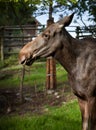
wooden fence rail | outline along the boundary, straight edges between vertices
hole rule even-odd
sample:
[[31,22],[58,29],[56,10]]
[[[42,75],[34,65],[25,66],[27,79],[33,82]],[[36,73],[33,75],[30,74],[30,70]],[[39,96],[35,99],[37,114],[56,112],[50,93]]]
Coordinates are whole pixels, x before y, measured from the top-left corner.
[[[22,29],[17,25],[15,26],[8,26],[0,27],[0,53],[1,61],[3,62],[6,55],[15,53],[16,55],[16,51],[18,53],[21,47],[25,45],[28,42],[32,40],[32,38],[36,37],[38,33],[39,33],[44,29],[44,25],[36,27],[27,25],[22,25]],[[81,28],[77,26],[69,26],[71,27],[67,27],[68,32],[72,34],[73,34],[74,37],[78,38],[82,38],[87,36],[91,36],[96,37],[96,27],[91,27],[93,26],[87,27],[81,27]]]
[[17,51],[17,54],[22,46],[23,46],[28,42],[32,40],[32,38],[36,37],[37,34],[41,32],[44,28],[43,24],[41,27],[41,25],[37,27],[29,25],[22,25],[22,30],[18,25],[16,26],[8,26],[0,27],[0,53],[1,61],[3,62],[6,55],[10,54],[14,54],[12,53],[16,54]]

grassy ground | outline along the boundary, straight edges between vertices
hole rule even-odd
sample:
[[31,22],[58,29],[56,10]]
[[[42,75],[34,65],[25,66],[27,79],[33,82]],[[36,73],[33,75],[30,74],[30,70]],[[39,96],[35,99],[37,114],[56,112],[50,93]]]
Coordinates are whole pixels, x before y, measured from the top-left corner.
[[[40,87],[40,86],[45,87],[46,77],[46,62],[36,62],[30,67],[25,67],[26,72],[25,70],[24,85],[26,85],[32,86],[36,85]],[[20,85],[20,81],[22,66],[17,64],[9,63],[11,62],[9,61],[6,62],[10,62],[8,63],[13,65],[9,66],[8,67],[8,64],[6,68],[5,66],[0,69],[0,88],[8,87],[12,86],[10,87],[16,87]],[[60,64],[56,64],[57,67],[56,68],[57,72],[56,70],[57,74],[57,84],[61,84],[65,81],[67,80],[67,74],[66,72]]]
[[[1,116],[0,119],[0,130],[79,130],[81,129],[80,118],[80,113],[76,99],[72,101],[67,103],[63,102],[61,103],[63,104],[56,107],[57,106],[49,106],[44,105],[42,111],[43,109],[43,113],[38,115],[38,114],[29,113],[28,111],[24,114],[19,115],[19,112],[17,115],[16,113],[12,115],[10,114]],[[20,78],[22,66],[21,66],[16,63],[12,61],[12,56],[11,59],[7,60],[5,64],[0,64],[0,89],[3,88],[19,88],[20,84]],[[37,86],[35,87],[39,90],[36,91],[42,90],[45,88],[46,70],[46,63],[44,62],[36,62],[30,68],[26,67],[26,69],[24,81],[24,86],[31,87]],[[66,87],[66,85],[64,86],[64,82],[68,81],[67,80],[67,73],[60,64],[56,64],[57,74],[57,88],[59,87]],[[63,94],[64,93],[63,95],[66,96],[66,92],[64,90]],[[33,106],[30,106],[30,110],[31,108]],[[67,96],[69,94],[68,92]],[[27,104],[26,107],[28,107]]]
[[77,103],[77,101],[75,100],[69,103],[67,103],[58,108],[57,107],[49,108],[51,107],[46,107],[45,109],[46,113],[43,115],[32,115],[32,116],[28,114],[23,116],[4,116],[0,118],[0,130],[39,130],[37,129],[42,130],[81,130],[80,115],[79,109]]

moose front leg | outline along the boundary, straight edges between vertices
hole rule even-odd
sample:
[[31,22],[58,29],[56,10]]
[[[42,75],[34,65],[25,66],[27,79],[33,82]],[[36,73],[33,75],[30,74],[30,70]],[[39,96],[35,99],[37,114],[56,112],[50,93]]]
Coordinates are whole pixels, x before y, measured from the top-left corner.
[[88,102],[79,98],[78,99],[78,100],[81,112],[82,120],[82,130],[89,130],[89,115]]
[[90,98],[86,101],[79,98],[78,100],[81,112],[82,118],[82,130],[96,130],[96,97],[92,97]]

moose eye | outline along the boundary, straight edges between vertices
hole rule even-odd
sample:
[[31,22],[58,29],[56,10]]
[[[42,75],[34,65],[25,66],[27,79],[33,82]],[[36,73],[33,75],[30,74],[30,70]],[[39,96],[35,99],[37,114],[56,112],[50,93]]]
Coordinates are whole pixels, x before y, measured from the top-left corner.
[[47,38],[50,36],[48,34],[44,34],[44,37]]
[[50,36],[49,33],[43,33],[42,36],[45,40],[49,40]]

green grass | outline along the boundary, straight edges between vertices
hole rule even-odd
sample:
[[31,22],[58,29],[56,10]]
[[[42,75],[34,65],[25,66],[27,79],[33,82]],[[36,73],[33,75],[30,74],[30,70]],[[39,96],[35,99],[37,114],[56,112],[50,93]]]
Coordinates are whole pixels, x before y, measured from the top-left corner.
[[[40,86],[44,88],[46,81],[46,62],[36,62],[29,68],[30,67],[26,67],[27,71],[25,73],[24,81],[24,85],[30,86],[34,86],[36,84],[38,86]],[[0,70],[3,71],[9,71],[10,74],[8,75],[7,76],[4,72],[1,76],[2,77],[4,77],[0,79],[0,87],[16,87],[18,86],[19,88],[20,84],[20,71],[22,68],[22,66],[20,65],[12,65],[10,66],[4,67]],[[64,69],[60,64],[56,64],[56,68],[57,72],[56,70],[57,76],[57,84],[64,83],[65,80],[66,82],[67,78],[67,73]],[[15,73],[11,75],[10,70],[11,71],[14,71]]]
[[74,101],[67,103],[58,108],[56,107],[47,107],[48,110],[47,113],[46,113],[42,115],[34,115],[32,116],[28,114],[27,115],[19,116],[13,116],[7,117],[9,116],[4,116],[0,118],[0,130],[81,130],[80,116],[80,112],[78,107],[77,102],[75,99]]
[[[71,102],[64,104],[60,107],[54,107],[44,106],[44,114],[40,115],[33,115],[28,112],[27,114],[23,115],[5,116],[0,117],[0,130],[81,130],[81,126],[80,121],[81,120],[80,116],[80,112],[76,100],[72,101],[74,102]],[[30,71],[28,73],[27,70],[25,76],[24,81],[24,85],[31,86],[37,85],[39,89],[43,89],[41,88],[45,87],[46,77],[46,63],[44,62],[36,62],[30,67]],[[21,66],[19,66],[16,64],[12,64],[12,59],[10,58],[6,63],[7,66],[3,65],[2,63],[1,68],[0,72],[1,71],[13,71],[17,73],[7,75],[4,73],[2,73],[1,77],[3,77],[4,78],[0,78],[0,88],[9,87],[19,87],[20,83],[20,74]],[[57,73],[57,87],[60,87],[60,84],[63,85],[65,80],[66,82],[67,80],[67,73],[61,65],[57,63],[56,65]],[[29,70],[28,66],[26,69]],[[9,65],[10,63],[11,65],[11,66]]]

